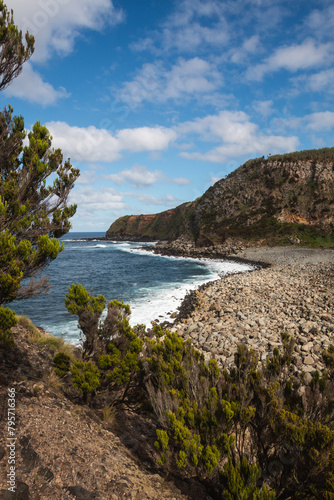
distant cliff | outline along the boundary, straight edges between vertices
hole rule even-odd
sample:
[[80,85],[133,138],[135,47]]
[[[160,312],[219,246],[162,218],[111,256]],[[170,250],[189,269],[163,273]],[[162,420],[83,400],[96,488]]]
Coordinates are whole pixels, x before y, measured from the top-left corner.
[[242,240],[258,240],[275,243],[285,243],[292,239],[306,243],[319,237],[329,241],[334,231],[334,148],[324,148],[250,160],[210,188],[199,198],[193,202],[183,204],[175,208],[158,214],[121,217],[112,224],[105,235],[110,239],[155,240],[167,240],[172,241],[182,237],[193,242],[197,246],[207,246],[220,244],[230,237]]

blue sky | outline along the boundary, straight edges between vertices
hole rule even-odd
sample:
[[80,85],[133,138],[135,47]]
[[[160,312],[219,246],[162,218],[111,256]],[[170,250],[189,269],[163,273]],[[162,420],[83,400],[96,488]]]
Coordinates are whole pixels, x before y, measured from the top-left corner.
[[77,214],[72,220],[73,231],[105,231],[117,217],[127,214],[156,213],[197,198],[212,184],[252,157],[304,149],[333,146],[334,114],[334,4],[326,0],[223,0],[181,0],[175,1],[133,0],[7,0],[7,7],[14,9],[15,23],[36,36],[36,51],[21,74],[1,95],[2,105],[12,104],[15,113],[24,115],[27,130],[39,119],[52,133],[54,146],[62,148],[65,157],[81,170],[82,174],[71,194],[71,201],[78,204]]

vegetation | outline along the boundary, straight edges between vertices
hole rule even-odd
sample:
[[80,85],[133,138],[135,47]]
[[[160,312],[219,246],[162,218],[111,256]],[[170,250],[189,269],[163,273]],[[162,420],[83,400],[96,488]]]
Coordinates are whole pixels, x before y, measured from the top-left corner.
[[70,370],[71,358],[71,357],[66,354],[62,352],[58,352],[54,357],[53,361],[56,366],[55,372],[57,376],[61,378],[62,377]]
[[264,217],[254,223],[249,225],[240,225],[240,221],[236,221],[230,225],[226,232],[226,236],[235,236],[245,240],[255,240],[265,239],[268,243],[277,245],[281,244],[286,245],[299,240],[300,244],[304,246],[330,248],[334,248],[334,233],[327,235],[323,234],[313,227],[300,223],[294,223],[280,222],[274,217]]
[[[105,321],[99,320],[95,331],[97,351],[85,352],[86,361],[71,366],[73,384],[83,395],[84,402],[90,397],[91,404],[100,408],[101,413],[114,413],[113,408],[125,406],[156,423],[156,439],[152,443],[157,453],[157,464],[168,471],[183,477],[199,478],[214,498],[235,499],[286,499],[290,498],[331,499],[334,495],[334,346],[330,346],[322,355],[327,367],[323,375],[313,372],[311,384],[304,385],[304,373],[292,375],[294,338],[282,333],[282,350],[275,348],[271,358],[260,365],[257,353],[243,345],[239,345],[235,358],[235,365],[230,372],[220,370],[215,360],[205,362],[204,356],[195,349],[189,339],[186,343],[177,334],[165,331],[155,324],[153,331],[145,332],[143,327],[131,328],[128,320],[130,312],[129,306],[117,301],[110,301]],[[93,304],[101,301],[76,286],[79,295],[88,297],[86,303],[90,316],[95,314]],[[73,285],[69,293],[72,298],[72,307],[75,300]]]
[[0,1],[0,90],[4,90],[9,85],[13,79],[19,75],[22,69],[22,65],[30,58],[34,51],[34,37],[27,32],[25,35],[25,40],[26,46],[23,42],[22,32],[14,25],[13,12],[9,13],[7,8],[3,1]]
[[[72,166],[69,160],[63,162],[63,156],[60,149],[52,150],[51,137],[48,130],[37,121],[28,135],[24,128],[24,121],[22,117],[13,115],[13,109],[9,106],[0,113],[0,311],[4,320],[0,328],[0,341],[9,345],[12,341],[8,327],[14,320],[14,316],[2,305],[41,294],[48,290],[47,277],[41,277],[41,271],[64,249],[57,239],[67,232],[71,226],[69,220],[76,211],[76,205],[67,205],[68,196],[80,171]],[[34,49],[34,37],[26,33],[24,43],[22,33],[14,24],[13,13],[9,14],[6,5],[0,1],[0,89],[4,89],[20,73],[23,63],[29,59]],[[21,283],[25,279],[24,287]]]

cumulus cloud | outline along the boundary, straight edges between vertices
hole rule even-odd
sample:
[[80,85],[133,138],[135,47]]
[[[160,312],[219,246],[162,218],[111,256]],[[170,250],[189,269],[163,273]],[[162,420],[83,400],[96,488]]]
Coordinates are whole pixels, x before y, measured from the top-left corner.
[[329,35],[332,39],[333,32],[334,20],[334,5],[330,5],[322,10],[318,9],[314,10],[308,15],[306,19],[305,24],[308,30],[309,30],[319,38],[323,38]]
[[170,179],[161,171],[157,170],[151,171],[144,166],[139,165],[135,164],[131,169],[127,169],[122,171],[118,173],[112,174],[105,176],[105,178],[119,185],[126,183],[126,182],[131,184],[137,188],[146,188],[151,186],[157,183],[162,181],[174,184],[183,185],[187,185],[192,184],[190,180],[182,177]]
[[123,184],[127,182],[133,185],[137,188],[143,188],[148,187],[154,184],[158,181],[164,179],[164,174],[160,171],[156,170],[154,171],[150,171],[144,166],[138,165],[134,165],[131,169],[127,169],[115,174],[109,175],[105,177],[117,184]]
[[333,93],[334,91],[333,85],[334,77],[334,69],[333,69],[324,70],[314,74],[309,77],[306,83],[307,88],[312,91],[319,92],[324,91]]
[[334,129],[334,112],[328,111],[322,112],[317,112],[306,116],[304,120],[305,120],[307,124],[307,128],[313,131],[328,131]]
[[171,194],[167,194],[159,197],[156,197],[150,194],[142,193],[125,193],[125,197],[126,196],[136,199],[140,202],[146,205],[151,205],[174,206],[179,203],[180,203],[180,200],[172,195]]
[[257,101],[253,101],[252,106],[253,108],[256,112],[264,117],[266,117],[270,116],[273,112],[272,105],[273,107],[273,101],[271,100],[259,101],[255,100]]
[[24,66],[22,72],[11,84],[4,92],[7,97],[17,97],[33,103],[37,103],[46,106],[55,104],[60,98],[64,98],[70,96],[64,88],[55,89],[52,85],[44,81],[40,75],[40,74],[34,71],[31,64],[28,61]]
[[175,10],[160,27],[159,31],[153,32],[150,36],[133,43],[130,47],[134,50],[138,51],[149,50],[156,53],[170,51],[176,51],[180,53],[192,53],[197,52],[206,47],[222,47],[229,41],[229,34],[228,25],[225,19],[222,2],[215,0],[183,0],[178,2]]
[[117,97],[130,105],[134,105],[139,104],[144,101],[163,103],[171,99],[192,98],[215,91],[222,83],[222,79],[221,75],[214,64],[208,62],[198,57],[187,60],[181,59],[169,69],[166,69],[161,62],[145,64],[140,70],[132,81],[125,82],[122,88],[116,92]]
[[236,63],[240,63],[244,62],[247,57],[251,54],[259,53],[260,47],[260,39],[258,35],[254,35],[249,38],[245,39],[241,47],[235,50],[233,50],[230,58],[231,62]]
[[94,184],[96,180],[96,175],[95,171],[80,171],[80,175],[76,182],[76,184],[90,185],[90,186]]
[[124,129],[119,131],[116,135],[119,145],[122,150],[128,150],[133,152],[148,151],[157,151],[166,150],[171,142],[176,139],[176,135],[174,131],[164,127],[157,126],[155,127],[141,127],[133,129]]
[[117,132],[113,135],[109,130],[103,129],[99,129],[94,126],[82,127],[71,126],[64,122],[50,122],[46,124],[53,137],[53,145],[62,149],[65,157],[69,157],[75,161],[98,162],[113,162],[122,159],[122,151],[138,152],[145,151],[158,151],[167,149],[170,143],[176,139],[176,134],[173,130],[162,127],[143,127],[132,129],[124,129]]
[[75,187],[71,194],[70,199],[71,203],[76,203],[80,208],[85,210],[86,212],[97,211],[122,210],[127,208],[127,204],[125,203],[123,194],[112,188],[106,188],[96,189],[91,186],[87,187],[78,186],[80,187]]
[[44,62],[50,58],[53,53],[65,56],[72,52],[75,40],[83,29],[100,30],[105,26],[120,23],[124,17],[123,11],[115,8],[111,0],[69,0],[7,0],[6,4],[9,8],[14,10],[15,16],[15,23],[24,31],[28,31],[35,36],[35,51],[32,60],[36,62]]
[[278,48],[273,54],[262,63],[248,69],[247,74],[247,79],[261,81],[265,74],[274,72],[282,69],[294,72],[307,69],[326,64],[333,59],[334,49],[334,45],[329,43],[323,44],[317,44],[314,40],[310,39],[305,41],[301,44],[297,44]]
[[304,130],[308,130],[312,132],[327,131],[331,131],[334,127],[334,112],[330,111],[323,111],[321,112],[316,112],[306,115],[302,117],[296,117],[288,119],[280,119],[279,121],[281,126],[283,126],[288,129],[298,129],[303,128]]
[[216,115],[212,115],[182,124],[179,128],[180,133],[187,134],[193,133],[199,135],[204,140],[212,142],[220,142],[221,144],[204,153],[198,152],[182,152],[179,156],[189,159],[208,161],[218,163],[226,161],[229,158],[238,157],[246,155],[261,154],[292,151],[296,149],[298,145],[298,138],[294,136],[287,137],[262,133],[257,124],[251,122],[249,116],[245,113],[241,111],[224,111]]
[[7,0],[8,9],[13,9],[15,22],[24,33],[27,31],[35,37],[35,50],[30,63],[26,63],[21,74],[6,91],[6,95],[20,98],[35,103],[39,103],[45,106],[55,104],[58,99],[69,96],[64,88],[54,89],[52,85],[45,81],[31,64],[47,62],[53,55],[66,56],[72,52],[76,38],[80,36],[81,31],[85,29],[100,30],[105,26],[119,23],[124,19],[123,10],[115,9],[111,0],[70,0]]
[[168,181],[174,184],[186,186],[184,185],[190,185],[192,183],[189,179],[181,177],[176,178],[172,179],[171,179]]

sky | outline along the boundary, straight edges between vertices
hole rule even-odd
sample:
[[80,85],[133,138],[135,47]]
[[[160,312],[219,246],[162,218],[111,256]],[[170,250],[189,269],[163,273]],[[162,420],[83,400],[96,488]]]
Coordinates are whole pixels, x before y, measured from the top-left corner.
[[27,131],[38,120],[48,127],[53,138],[53,147],[62,149],[65,159],[70,158],[73,165],[80,168],[81,175],[70,195],[70,201],[79,206],[72,220],[72,231],[106,231],[114,220],[123,215],[157,213],[201,196],[208,187],[251,158],[299,150],[334,146],[334,4],[327,0],[164,0],[7,0],[6,5],[13,10],[15,23],[24,31],[35,36],[35,51],[18,78],[0,95],[1,106],[12,104],[15,114],[24,116]]

